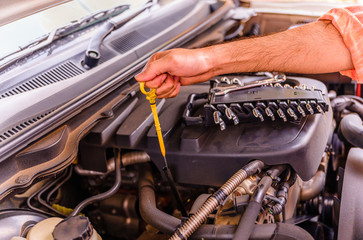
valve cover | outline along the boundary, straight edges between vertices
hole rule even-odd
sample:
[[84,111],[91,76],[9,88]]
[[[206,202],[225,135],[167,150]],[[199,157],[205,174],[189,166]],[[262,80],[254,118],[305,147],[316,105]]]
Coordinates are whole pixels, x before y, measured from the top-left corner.
[[[280,120],[272,121],[263,121],[241,122],[237,125],[229,124],[222,132],[219,125],[207,126],[202,122],[192,125],[185,124],[181,119],[186,106],[186,100],[190,94],[197,94],[208,93],[210,85],[204,84],[183,87],[178,97],[159,102],[159,116],[166,147],[166,155],[169,166],[174,175],[176,181],[180,183],[219,186],[248,162],[254,159],[260,159],[269,165],[282,164],[290,164],[304,181],[308,180],[315,174],[328,141],[329,136],[332,131],[332,112],[327,95],[327,90],[324,84],[316,80],[298,77],[291,77],[287,79],[296,86],[306,86],[315,90],[319,88],[321,92],[320,96],[324,98],[324,111],[320,113],[308,114],[301,116],[295,121],[284,121]],[[142,103],[135,109],[121,125],[116,135],[116,144],[120,147],[124,148],[144,150],[150,155],[152,160],[160,170],[164,167],[164,162],[160,152],[156,132],[150,114],[151,110],[143,95],[138,95]],[[201,99],[194,103],[192,113],[193,117],[203,119],[204,105],[211,102]],[[255,77],[247,77],[248,82],[257,78]],[[256,87],[253,91],[260,91]],[[277,101],[280,96],[276,96]]]

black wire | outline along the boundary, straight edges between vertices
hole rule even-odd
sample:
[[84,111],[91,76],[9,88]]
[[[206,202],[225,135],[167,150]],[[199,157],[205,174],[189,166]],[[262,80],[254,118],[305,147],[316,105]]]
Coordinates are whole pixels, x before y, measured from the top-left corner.
[[79,214],[86,206],[95,202],[103,200],[110,197],[111,196],[117,192],[121,185],[121,169],[120,156],[120,152],[118,149],[114,149],[115,154],[114,158],[115,162],[115,174],[116,172],[115,182],[113,186],[107,191],[103,193],[93,196],[84,200],[76,206],[70,216],[75,216]]

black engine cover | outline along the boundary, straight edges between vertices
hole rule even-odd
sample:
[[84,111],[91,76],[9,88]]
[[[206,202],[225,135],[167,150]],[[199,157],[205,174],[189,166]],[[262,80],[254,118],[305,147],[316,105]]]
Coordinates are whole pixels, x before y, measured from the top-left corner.
[[[324,114],[316,114],[307,116],[298,121],[284,123],[284,121],[244,123],[235,126],[229,124],[224,132],[217,126],[207,127],[202,124],[187,126],[181,121],[187,98],[190,94],[208,92],[209,86],[205,84],[183,87],[177,98],[167,99],[165,103],[158,102],[163,105],[159,112],[159,116],[166,146],[166,155],[169,166],[174,175],[175,180],[180,183],[218,186],[222,184],[245,164],[254,159],[259,159],[269,165],[284,164],[290,164],[303,180],[308,180],[315,174],[328,141],[329,136],[332,130],[332,111],[330,107]],[[123,148],[142,150],[146,151],[160,170],[165,165],[160,152],[156,132],[150,115],[151,111],[148,102],[144,100],[144,95],[137,95],[141,103],[128,117],[122,124],[117,132],[116,139],[116,145]],[[321,89],[326,99],[327,91],[325,85],[318,81],[306,78],[294,77],[297,82]],[[200,103],[200,110],[193,114],[202,113],[204,103]]]

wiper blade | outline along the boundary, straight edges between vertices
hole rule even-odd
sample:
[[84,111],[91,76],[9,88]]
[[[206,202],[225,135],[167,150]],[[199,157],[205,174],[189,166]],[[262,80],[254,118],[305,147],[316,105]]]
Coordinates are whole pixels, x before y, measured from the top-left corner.
[[[43,36],[29,43],[24,46],[20,46],[18,50],[0,58],[0,67],[0,71],[22,58],[27,56],[40,49],[47,46],[56,40],[67,35],[80,30],[103,20],[107,18],[112,17],[121,13],[128,9],[129,9],[129,5],[123,4],[110,9],[98,11],[75,21],[73,21],[66,25],[58,28]],[[7,61],[4,60],[11,58]],[[3,64],[2,61],[6,61]]]
[[77,21],[73,21],[68,24],[65,26],[57,29],[57,35],[62,36],[64,36],[79,30],[97,22],[104,20],[104,19],[112,17],[123,12],[128,9],[129,9],[129,5],[120,5],[116,7],[111,9],[105,10],[100,11],[87,16]]
[[115,17],[107,21],[93,37],[92,37],[88,47],[85,54],[84,64],[90,68],[96,67],[98,63],[101,56],[101,45],[103,41],[110,33],[126,24],[128,22],[136,17],[147,9],[150,8],[156,4],[156,2],[149,2],[144,5],[138,9],[130,11],[124,15]]

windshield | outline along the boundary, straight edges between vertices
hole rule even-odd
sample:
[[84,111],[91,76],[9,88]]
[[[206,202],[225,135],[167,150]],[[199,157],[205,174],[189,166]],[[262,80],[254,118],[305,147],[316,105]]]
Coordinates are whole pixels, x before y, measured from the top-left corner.
[[[131,9],[139,7],[147,1],[143,0],[107,0],[99,1],[95,0],[59,1],[33,1],[16,0],[11,4],[7,4],[10,6],[5,6],[7,1],[2,1],[0,0],[1,6],[2,19],[0,27],[0,36],[2,36],[2,46],[0,49],[0,59],[11,53],[21,50],[31,42],[44,36],[53,30],[66,25],[71,22],[85,17],[103,10],[111,9],[121,5],[128,5]],[[9,17],[9,13],[14,13],[14,17]],[[33,14],[29,12],[33,10]],[[49,5],[45,5],[44,2],[45,2]],[[39,3],[43,2],[43,5]],[[17,17],[19,19],[13,19]]]

